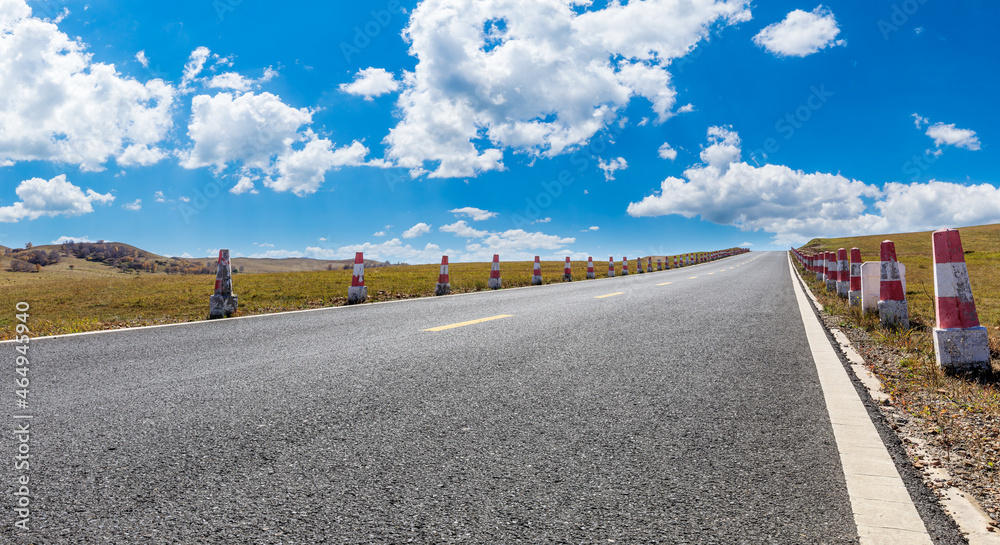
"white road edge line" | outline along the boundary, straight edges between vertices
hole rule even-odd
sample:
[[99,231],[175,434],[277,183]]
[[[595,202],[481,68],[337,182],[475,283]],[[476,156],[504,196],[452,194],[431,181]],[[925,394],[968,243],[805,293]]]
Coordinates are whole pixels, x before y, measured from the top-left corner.
[[838,356],[826,335],[824,328],[808,303],[804,289],[796,279],[794,267],[789,259],[789,265],[796,298],[825,399],[840,457],[861,545],[872,545],[886,543],[905,543],[909,545],[932,545],[932,541],[892,460]]

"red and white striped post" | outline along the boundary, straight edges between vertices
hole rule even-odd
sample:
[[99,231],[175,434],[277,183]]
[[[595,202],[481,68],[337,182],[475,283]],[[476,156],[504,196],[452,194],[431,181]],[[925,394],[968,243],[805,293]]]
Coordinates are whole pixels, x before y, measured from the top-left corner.
[[933,331],[933,341],[938,365],[945,371],[956,373],[981,372],[990,369],[990,355],[987,329],[980,325],[970,283],[959,231],[952,229],[944,229],[933,232],[932,243],[935,267],[935,303],[937,324]]
[[848,298],[850,306],[860,306],[862,299],[861,271],[862,261],[860,249],[856,248],[852,248],[850,254],[850,282]]
[[657,271],[662,271],[663,269],[663,262],[662,260],[658,258],[657,261]]
[[627,257],[623,257],[622,264],[622,276],[624,276],[629,275],[628,264],[628,262]]
[[612,278],[615,277],[615,266],[613,256],[609,256],[608,271],[608,278]]
[[646,272],[650,272],[649,273],[653,272],[652,263],[652,259],[650,255],[647,259],[647,267]]
[[673,267],[676,268],[674,269],[679,268],[679,261],[678,256],[674,256],[673,263]]
[[439,279],[435,289],[435,295],[439,296],[450,294],[451,287],[450,286],[449,263],[449,259],[447,255],[442,256],[440,268]]
[[363,252],[356,252],[351,286],[348,291],[348,304],[363,303],[367,298],[367,290],[364,279],[364,261]]
[[238,297],[233,293],[232,278],[230,255],[228,249],[220,249],[217,265],[217,276],[215,284],[214,293],[210,298],[210,313],[209,318],[213,319],[232,316],[237,310],[238,306]]
[[596,279],[596,274],[594,268],[593,260],[592,256],[588,256],[588,268],[586,276],[587,279]]
[[534,285],[542,285],[543,283],[541,272],[540,261],[540,257],[535,255],[534,260],[534,266],[532,279],[531,284]]
[[895,251],[894,242],[887,240],[881,243],[880,295],[878,304],[880,320],[883,325],[899,326],[905,329],[909,329],[908,308],[904,293]]
[[501,280],[499,264],[499,254],[494,254],[493,259],[492,266],[488,286],[491,289],[500,289],[502,284]]
[[572,280],[571,258],[568,255],[565,259],[565,263],[563,279],[564,282],[571,282]]
[[641,258],[637,258],[637,273],[640,274],[644,274],[644,269],[641,260]]
[[833,252],[826,252],[826,263],[827,267],[825,277],[826,290],[829,292],[836,292],[837,270],[837,265],[836,254]]
[[823,281],[825,277],[826,271],[826,252],[820,252],[817,256],[816,281]]
[[847,250],[844,247],[837,250],[837,263],[838,267],[837,274],[838,274],[836,286],[838,296],[847,299],[850,287],[850,274]]

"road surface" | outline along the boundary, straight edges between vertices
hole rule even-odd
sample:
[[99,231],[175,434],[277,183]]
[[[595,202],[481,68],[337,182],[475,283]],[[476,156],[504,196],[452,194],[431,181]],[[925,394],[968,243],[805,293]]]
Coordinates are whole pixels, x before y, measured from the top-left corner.
[[[644,543],[858,543],[858,533],[829,417],[796,302],[786,254],[752,253],[694,267],[611,279],[136,330],[31,341],[31,530],[13,529],[17,470],[5,463],[4,523],[0,543]],[[961,543],[931,504],[917,505],[937,543]],[[13,397],[8,391],[7,422],[13,422]]]

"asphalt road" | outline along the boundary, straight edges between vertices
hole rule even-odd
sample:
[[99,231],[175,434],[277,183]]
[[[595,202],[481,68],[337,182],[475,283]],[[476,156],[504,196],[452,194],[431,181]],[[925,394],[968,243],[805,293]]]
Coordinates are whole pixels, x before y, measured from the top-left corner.
[[[857,533],[835,442],[794,296],[785,253],[753,253],[695,267],[610,279],[159,328],[37,340],[31,343],[31,531],[14,530],[14,465],[5,462],[2,543],[603,543],[857,543]],[[425,329],[501,315],[508,317],[440,331]],[[13,395],[4,387],[6,420],[12,422]],[[15,443],[6,442],[5,460],[13,456]]]

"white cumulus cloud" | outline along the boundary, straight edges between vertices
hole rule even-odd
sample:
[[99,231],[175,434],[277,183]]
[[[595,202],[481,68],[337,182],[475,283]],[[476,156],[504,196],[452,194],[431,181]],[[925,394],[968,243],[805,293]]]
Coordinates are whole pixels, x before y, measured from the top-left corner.
[[659,157],[665,159],[670,160],[674,160],[677,156],[677,152],[667,143],[663,143],[658,150]]
[[110,194],[101,194],[89,189],[85,192],[79,187],[68,182],[65,175],[60,175],[48,180],[34,178],[20,182],[15,192],[21,200],[8,206],[0,207],[0,222],[11,223],[25,219],[32,220],[45,216],[49,217],[64,216],[71,217],[94,212],[93,204],[110,204],[116,198]]
[[263,184],[277,191],[290,191],[300,196],[316,192],[330,170],[345,166],[359,166],[364,164],[369,149],[356,140],[350,145],[335,149],[332,141],[320,137],[307,127],[312,123],[312,111],[306,108],[299,109],[287,105],[277,96],[267,92],[261,93],[248,92],[237,96],[230,93],[220,93],[214,96],[198,95],[193,98],[188,134],[193,143],[192,148],[180,153],[181,165],[187,168],[213,167],[216,172],[221,172],[230,165],[236,165],[245,188],[244,176],[251,181],[264,176]]
[[619,157],[606,162],[602,159],[599,159],[598,166],[604,173],[606,181],[610,182],[615,180],[615,172],[619,170],[624,170],[628,167],[627,162],[623,157]]
[[881,187],[829,173],[807,173],[781,165],[766,164],[757,168],[741,161],[738,135],[728,128],[714,127],[709,132],[710,145],[702,154],[703,164],[694,165],[684,172],[683,178],[667,177],[660,185],[659,191],[629,205],[626,213],[634,217],[676,214],[689,218],[697,216],[717,224],[732,225],[746,231],[761,231],[772,233],[776,244],[800,243],[815,237],[843,236],[888,232],[902,232],[1000,222],[1000,188],[988,184],[966,185],[933,180],[927,183],[888,183]]
[[474,221],[482,221],[490,219],[499,215],[498,213],[471,207],[462,207],[464,208],[451,209],[449,212],[458,216],[465,216],[469,217]]
[[372,101],[374,97],[397,91],[400,83],[396,81],[393,75],[384,69],[378,68],[370,67],[366,69],[358,71],[353,82],[346,84],[341,84],[340,88],[343,92],[354,95],[363,96],[366,101]]
[[614,122],[635,96],[647,98],[660,122],[671,116],[676,96],[667,68],[670,62],[689,53],[717,24],[733,24],[750,19],[748,0],[658,0],[614,2],[599,10],[589,3],[560,0],[424,0],[413,11],[404,35],[417,62],[413,72],[404,73],[397,105],[402,118],[385,139],[387,159],[419,176],[428,171],[430,177],[466,177],[503,168],[504,150],[511,149],[532,157],[561,155],[580,146]]
[[37,160],[74,164],[87,171],[102,171],[106,162],[113,157],[123,164],[152,164],[165,156],[157,147],[172,127],[171,109],[177,92],[173,87],[157,78],[144,83],[119,74],[114,65],[93,61],[93,54],[87,52],[87,45],[64,34],[55,23],[31,16],[31,10],[23,0],[3,0],[0,4],[0,125],[0,164]]
[[256,189],[252,179],[246,176],[241,177],[236,185],[230,189],[231,193],[239,195],[244,193],[257,194],[260,192]]
[[402,236],[407,239],[411,238],[415,238],[426,234],[431,231],[431,226],[422,222],[417,224],[403,232]]
[[974,130],[956,128],[955,124],[945,124],[939,122],[929,126],[925,134],[933,139],[936,146],[949,145],[975,151],[980,149],[981,145],[978,137]]
[[439,227],[439,231],[454,233],[456,236],[466,238],[481,238],[486,236],[490,233],[486,231],[477,230],[469,226],[467,222],[463,220],[456,222],[456,223]]
[[189,59],[184,68],[183,73],[181,86],[185,88],[196,79],[202,71],[211,53],[207,47],[200,46],[190,53]]
[[66,236],[62,236],[57,239],[50,242],[50,244],[59,245],[66,243],[91,243],[97,241],[90,240],[88,236],[76,237]]
[[793,56],[804,57],[817,52],[823,48],[845,45],[847,41],[835,39],[840,32],[833,13],[819,5],[811,13],[796,9],[789,13],[784,20],[770,25],[759,32],[753,39],[754,43],[779,56]]

